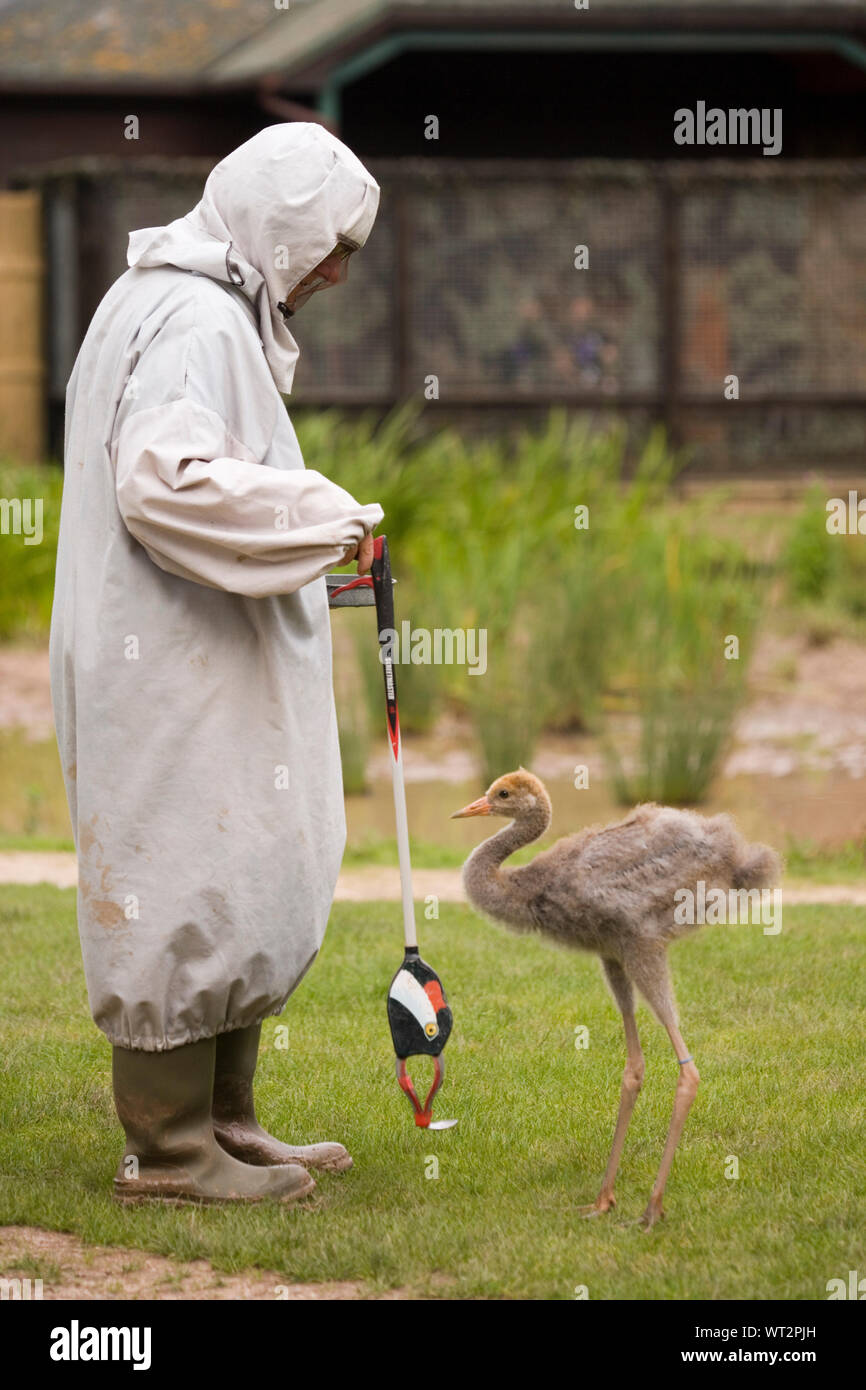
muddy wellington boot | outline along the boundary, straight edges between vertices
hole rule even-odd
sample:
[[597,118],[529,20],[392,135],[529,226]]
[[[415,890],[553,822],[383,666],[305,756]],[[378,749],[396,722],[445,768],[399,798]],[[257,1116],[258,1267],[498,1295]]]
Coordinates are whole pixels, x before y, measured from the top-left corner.
[[256,1202],[267,1198],[287,1203],[310,1194],[316,1184],[304,1167],[296,1164],[267,1167],[251,1166],[230,1156],[215,1140],[211,1115],[217,1038],[213,1037],[159,1053],[113,1047],[113,1078],[116,1109],[126,1134],[126,1148],[114,1181],[115,1198],[124,1202],[164,1200],[175,1202]]
[[224,1033],[217,1036],[216,1065],[213,1099],[213,1129],[219,1144],[235,1158],[252,1165],[299,1164],[307,1168],[336,1172],[344,1171],[352,1166],[352,1159],[343,1145],[335,1142],[324,1142],[303,1146],[290,1146],[273,1137],[258,1124],[254,1110],[253,1081],[257,1060],[261,1028],[260,1024],[244,1029]]

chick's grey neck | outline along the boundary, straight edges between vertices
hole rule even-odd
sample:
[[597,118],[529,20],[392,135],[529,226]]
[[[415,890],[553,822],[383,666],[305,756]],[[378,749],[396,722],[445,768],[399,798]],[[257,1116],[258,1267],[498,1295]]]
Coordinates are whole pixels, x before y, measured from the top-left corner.
[[519,892],[520,867],[503,872],[501,867],[505,860],[519,848],[540,838],[549,827],[552,817],[550,805],[540,801],[532,811],[514,820],[477,846],[464,865],[463,880],[467,895],[472,903],[482,911],[506,921],[524,922],[523,906]]

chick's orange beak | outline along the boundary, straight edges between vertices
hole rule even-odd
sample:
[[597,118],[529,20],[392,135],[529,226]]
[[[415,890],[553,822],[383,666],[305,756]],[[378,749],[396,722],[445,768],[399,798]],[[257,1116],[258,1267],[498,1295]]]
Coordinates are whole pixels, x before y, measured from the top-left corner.
[[488,815],[492,813],[492,809],[489,801],[486,795],[451,814],[451,818],[461,818],[482,815]]

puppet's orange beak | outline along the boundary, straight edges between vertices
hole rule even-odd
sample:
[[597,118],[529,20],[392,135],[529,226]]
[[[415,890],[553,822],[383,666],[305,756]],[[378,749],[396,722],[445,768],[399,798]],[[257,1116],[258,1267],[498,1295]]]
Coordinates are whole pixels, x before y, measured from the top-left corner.
[[488,815],[492,813],[492,809],[489,801],[486,795],[460,809],[453,813],[450,818],[461,818],[482,815]]

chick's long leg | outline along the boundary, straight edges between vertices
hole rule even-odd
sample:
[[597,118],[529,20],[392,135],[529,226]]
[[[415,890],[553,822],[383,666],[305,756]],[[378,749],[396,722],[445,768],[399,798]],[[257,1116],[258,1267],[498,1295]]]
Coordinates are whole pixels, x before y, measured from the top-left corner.
[[691,1059],[679,1030],[676,1006],[668,967],[663,948],[649,947],[638,952],[629,963],[631,976],[659,1019],[666,1028],[680,1066],[676,1087],[673,1111],[660,1165],[648,1204],[640,1220],[641,1226],[648,1231],[663,1215],[662,1199],[674,1156],[684,1125],[697,1091],[700,1078],[697,1068]]
[[[663,1194],[674,1156],[686,1119],[697,1092],[700,1076],[693,1060],[689,1060],[680,1066],[676,1088],[673,1112],[660,1165],[648,1204],[639,1222],[648,1231],[664,1214],[662,1204]],[[675,1024],[666,1022],[667,1029],[679,1062],[689,1056],[684,1041]]]
[[622,1013],[627,1047],[627,1060],[622,1082],[620,1101],[613,1143],[598,1197],[594,1203],[579,1210],[586,1217],[594,1217],[615,1207],[614,1187],[625,1138],[637,1097],[641,1089],[645,1066],[635,1019],[633,989],[624,969],[617,961],[604,959],[602,963],[613,995]]

